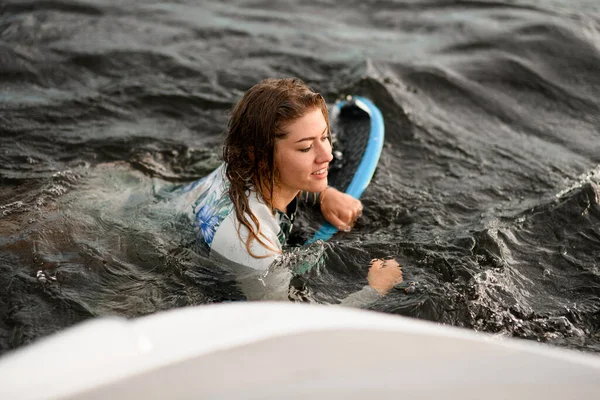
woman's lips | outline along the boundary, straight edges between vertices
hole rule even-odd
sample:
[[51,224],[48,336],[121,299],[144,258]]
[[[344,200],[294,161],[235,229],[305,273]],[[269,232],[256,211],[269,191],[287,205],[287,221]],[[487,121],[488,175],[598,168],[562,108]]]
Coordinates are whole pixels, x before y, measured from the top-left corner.
[[312,173],[311,176],[312,176],[318,179],[323,179],[327,177],[328,173],[328,168],[326,167],[323,168],[318,170]]

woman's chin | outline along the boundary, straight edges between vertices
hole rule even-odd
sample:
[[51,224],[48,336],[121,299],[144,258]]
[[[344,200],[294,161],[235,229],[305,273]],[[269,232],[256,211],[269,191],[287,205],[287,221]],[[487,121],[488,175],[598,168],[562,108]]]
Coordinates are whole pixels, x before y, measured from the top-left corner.
[[316,184],[309,185],[309,187],[305,189],[304,190],[315,193],[320,192],[326,189],[328,185],[327,180],[328,179],[324,179]]

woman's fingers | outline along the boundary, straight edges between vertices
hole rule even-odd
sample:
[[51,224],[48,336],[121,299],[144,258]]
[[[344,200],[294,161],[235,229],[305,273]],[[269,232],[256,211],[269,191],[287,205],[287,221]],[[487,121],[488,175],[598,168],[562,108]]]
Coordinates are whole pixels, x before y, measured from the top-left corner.
[[381,268],[381,267],[383,264],[384,260],[380,258],[375,258],[377,259],[372,259],[369,264],[371,267],[376,268]]
[[362,214],[363,207],[361,202],[346,194],[336,192],[332,192],[327,198],[327,200],[321,204],[321,210],[327,221],[339,230],[348,232],[353,226],[356,221]]
[[376,259],[371,261],[371,266],[368,273],[367,279],[370,286],[377,290],[380,294],[385,295],[395,285],[402,282],[403,276],[401,267],[397,261],[391,260]]
[[354,204],[346,211],[344,216],[348,223],[354,223],[362,214],[363,207],[360,201],[355,201],[355,204]]
[[332,213],[329,216],[328,221],[337,229],[341,231],[347,232],[350,231],[351,227],[350,225],[346,223],[341,219],[337,216]]
[[399,263],[394,259],[387,259],[383,261],[383,266],[388,267],[399,267]]

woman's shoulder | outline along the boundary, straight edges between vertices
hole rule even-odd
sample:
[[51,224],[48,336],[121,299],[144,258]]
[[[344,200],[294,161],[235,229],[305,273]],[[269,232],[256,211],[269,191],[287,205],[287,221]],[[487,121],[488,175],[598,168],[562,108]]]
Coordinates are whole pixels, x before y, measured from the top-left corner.
[[195,182],[191,188],[185,193],[189,198],[194,200],[191,205],[193,224],[198,240],[202,244],[210,251],[215,234],[222,223],[228,215],[232,213],[234,207],[228,195],[228,191],[229,185],[224,172],[224,165],[222,165],[209,175],[202,179],[201,182]]
[[[266,247],[257,240],[250,241],[249,252],[246,244],[249,236],[249,231],[247,227],[240,223],[235,212],[230,212],[222,221],[215,233],[210,252],[211,256],[215,253],[219,256],[235,263],[256,269],[265,270],[281,253],[281,246],[278,238],[279,226],[275,217],[270,210],[255,193],[251,192],[249,198],[249,209],[257,217],[258,227],[252,220],[248,221],[256,231],[260,231],[260,237],[262,241],[268,244],[270,248]],[[255,254],[256,258],[249,253]]]
[[[251,191],[248,196],[248,205],[247,220],[255,231],[259,231],[264,235],[269,237],[272,236],[276,238],[280,228],[277,216],[271,210],[265,203],[260,195],[253,191]],[[248,228],[239,221],[235,212],[234,207],[229,199],[230,211],[223,222],[223,224],[227,224],[231,230],[235,230],[236,234],[235,237],[241,236],[241,240],[245,243],[249,233]],[[256,218],[258,225],[248,216],[251,212]],[[238,228],[241,234],[242,235],[237,235]],[[229,239],[231,235],[226,235]]]
[[[214,253],[236,263],[256,269],[265,269],[281,254],[282,246],[279,239],[280,227],[278,219],[259,194],[255,191],[249,191],[248,196],[248,222],[255,232],[259,232],[261,243],[257,240],[250,240],[249,250],[246,244],[250,235],[250,229],[240,222],[232,205],[232,210],[223,220],[215,232],[210,251],[211,255]],[[255,216],[258,223],[249,218],[249,212]]]
[[[211,255],[216,254],[236,263],[258,269],[265,269],[281,251],[281,244],[279,238],[280,228],[277,216],[265,202],[260,194],[256,191],[251,189],[247,194],[247,219],[255,232],[260,232],[261,241],[271,244],[269,249],[256,240],[250,241],[250,252],[246,244],[250,235],[248,228],[239,221],[234,205],[229,196],[230,183],[226,175],[227,164],[223,163],[209,175],[191,184],[184,188],[185,193],[189,198],[193,198],[192,211],[193,223],[198,240]],[[255,216],[258,224],[250,218],[250,213]],[[260,256],[255,258],[249,253]]]
[[181,190],[184,193],[201,193],[207,190],[212,187],[216,187],[221,186],[221,187],[228,186],[229,182],[226,176],[226,165],[227,164],[223,163],[207,175],[189,184],[182,187]]

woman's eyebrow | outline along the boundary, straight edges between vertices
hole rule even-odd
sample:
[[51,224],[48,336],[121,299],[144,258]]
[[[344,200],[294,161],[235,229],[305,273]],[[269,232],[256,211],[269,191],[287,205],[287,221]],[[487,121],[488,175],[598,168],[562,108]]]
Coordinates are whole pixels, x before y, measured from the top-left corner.
[[[299,140],[294,143],[297,143],[305,141],[312,141],[316,139],[316,137],[314,136],[310,137],[306,137]],[[321,135],[322,136],[327,131],[327,127],[326,126],[324,130]]]

